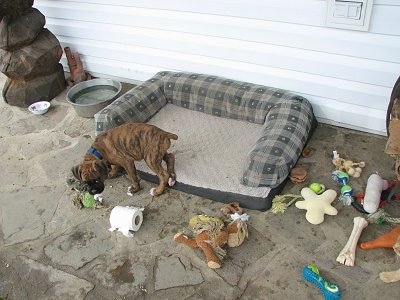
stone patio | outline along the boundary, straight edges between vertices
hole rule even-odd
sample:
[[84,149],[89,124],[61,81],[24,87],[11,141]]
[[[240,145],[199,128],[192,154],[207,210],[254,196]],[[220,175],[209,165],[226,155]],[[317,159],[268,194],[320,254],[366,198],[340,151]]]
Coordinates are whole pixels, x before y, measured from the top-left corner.
[[[188,220],[195,214],[220,215],[221,203],[169,189],[161,197],[151,198],[149,191],[153,184],[142,181],[143,189],[132,197],[125,194],[130,181],[124,176],[107,181],[103,196],[106,206],[129,205],[145,208],[142,226],[131,239],[119,233],[109,231],[109,209],[77,209],[70,200],[71,189],[65,185],[65,178],[71,167],[79,162],[94,137],[94,120],[79,117],[65,99],[65,91],[51,101],[52,106],[47,114],[38,116],[30,113],[27,109],[10,106],[0,100],[0,151],[2,175],[0,181],[0,297],[10,299],[251,299],[323,299],[321,292],[313,285],[304,281],[301,274],[302,267],[309,263],[315,264],[323,277],[338,284],[342,291],[343,299],[398,299],[400,282],[388,284],[379,280],[379,272],[400,269],[400,261],[392,249],[356,250],[356,260],[354,268],[336,263],[336,258],[346,243],[352,230],[354,216],[365,216],[350,206],[345,206],[337,199],[333,204],[339,211],[338,216],[325,216],[325,221],[319,225],[311,225],[305,218],[305,212],[291,205],[284,214],[246,210],[249,215],[249,237],[241,247],[228,249],[228,255],[221,268],[214,270],[208,268],[202,252],[190,249],[173,241],[173,236],[187,225]],[[393,159],[384,153],[386,137],[320,124],[308,145],[316,150],[312,156],[300,160],[298,164],[309,172],[309,179],[302,185],[287,184],[283,193],[300,194],[301,188],[315,181],[339,191],[340,187],[331,179],[333,150],[356,161],[366,161],[366,166],[361,177],[348,182],[356,192],[363,192],[369,175],[377,171],[388,181],[394,181]],[[382,225],[370,224],[362,233],[360,241],[370,240],[393,228],[393,224],[386,223]],[[392,201],[383,208],[393,216],[400,216],[400,201]],[[0,74],[0,86],[4,86],[5,76]]]

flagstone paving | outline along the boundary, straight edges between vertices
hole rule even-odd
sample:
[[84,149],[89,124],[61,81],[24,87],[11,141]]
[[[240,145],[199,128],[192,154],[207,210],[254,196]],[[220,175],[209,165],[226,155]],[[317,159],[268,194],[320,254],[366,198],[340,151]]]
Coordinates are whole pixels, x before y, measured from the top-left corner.
[[[125,194],[130,181],[124,176],[106,181],[106,189],[103,194],[105,206],[128,205],[144,208],[142,226],[130,239],[117,232],[109,232],[109,208],[79,209],[72,204],[70,197],[72,192],[64,181],[71,167],[79,162],[94,138],[94,120],[79,117],[65,99],[66,90],[53,100],[49,112],[40,116],[31,114],[27,109],[9,106],[0,98],[0,159],[1,163],[0,190],[0,298],[9,299],[324,299],[317,287],[304,281],[301,275],[302,266],[309,263],[315,264],[325,278],[338,284],[343,291],[343,299],[398,299],[400,283],[385,284],[379,278],[379,272],[400,269],[400,261],[392,249],[380,249],[365,251],[357,247],[355,267],[342,266],[335,259],[346,243],[352,230],[354,217],[363,215],[350,206],[345,206],[337,200],[333,203],[339,212],[337,216],[325,216],[325,221],[319,225],[311,225],[305,218],[305,212],[292,205],[283,214],[245,210],[250,215],[248,239],[240,247],[229,249],[221,269],[211,270],[206,264],[202,252],[174,242],[173,236],[184,228],[191,216],[198,214],[220,216],[221,203],[169,189],[156,199],[150,196],[149,191],[153,184],[142,181],[143,189],[132,197]],[[300,160],[298,164],[308,170],[309,178],[304,185],[286,184],[283,194],[299,194],[302,187],[314,181],[322,183],[338,191],[340,187],[331,180],[332,163],[332,150],[367,164],[360,179],[351,179],[350,183],[357,192],[363,192],[369,175],[377,172],[390,181],[394,181],[393,160],[383,152],[387,137],[319,124],[309,144],[317,151],[311,156]],[[386,223],[382,225],[371,224],[363,231],[360,241],[370,240],[391,229],[394,225]],[[393,201],[383,208],[393,216],[400,216],[400,201]],[[4,84],[5,77],[0,74],[0,87]]]

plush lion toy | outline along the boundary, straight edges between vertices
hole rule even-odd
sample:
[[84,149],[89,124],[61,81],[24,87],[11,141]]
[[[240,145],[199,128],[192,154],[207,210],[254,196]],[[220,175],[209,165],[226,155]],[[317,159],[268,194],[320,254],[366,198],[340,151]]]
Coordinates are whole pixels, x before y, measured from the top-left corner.
[[213,269],[220,268],[221,266],[221,262],[226,256],[226,250],[223,248],[227,245],[230,247],[236,247],[242,244],[244,240],[248,235],[248,231],[246,223],[239,218],[232,221],[226,226],[223,220],[219,218],[203,215],[196,215],[189,220],[189,227],[194,236],[193,238],[189,237],[182,232],[177,233],[174,237],[175,241],[183,244],[191,248],[200,248],[204,253],[209,267]]

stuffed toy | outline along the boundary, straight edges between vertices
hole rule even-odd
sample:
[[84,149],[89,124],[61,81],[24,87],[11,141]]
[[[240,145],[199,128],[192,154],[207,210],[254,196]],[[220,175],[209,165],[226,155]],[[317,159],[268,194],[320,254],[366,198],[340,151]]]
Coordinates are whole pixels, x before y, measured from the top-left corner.
[[228,218],[226,222],[231,223],[227,225],[228,233],[228,239],[227,243],[229,247],[237,247],[241,245],[246,237],[248,237],[248,231],[246,222],[249,218],[248,214],[244,213],[238,202],[233,202],[225,205],[221,208],[221,213]]
[[228,203],[224,205],[221,209],[221,213],[229,218],[232,216],[230,215],[237,214],[242,215],[243,213],[243,208],[241,208],[238,202],[231,202],[233,203]]
[[363,207],[366,212],[370,214],[375,213],[380,205],[382,191],[388,189],[389,185],[387,181],[383,179],[380,175],[376,174],[371,174],[369,178],[368,179],[365,191],[365,195],[363,201]]
[[247,225],[240,217],[226,225],[222,219],[205,215],[196,215],[190,219],[188,226],[194,237],[190,237],[182,232],[178,232],[174,237],[175,241],[183,244],[191,248],[199,248],[203,251],[207,261],[208,266],[213,269],[220,268],[221,266],[221,261],[225,258],[227,253],[225,249],[226,244],[230,247],[236,247],[242,244],[244,240],[248,235]]
[[301,190],[301,194],[304,199],[303,201],[297,201],[295,204],[296,207],[300,209],[307,209],[306,218],[311,224],[317,225],[324,221],[324,214],[333,215],[337,215],[338,211],[335,207],[331,206],[331,203],[336,199],[337,193],[335,190],[329,189],[318,196],[314,191],[307,187],[306,187]]
[[337,170],[344,172],[345,172],[350,176],[357,178],[361,176],[362,170],[365,166],[365,162],[354,163],[353,161],[344,159],[338,156],[333,158],[332,162],[335,166]]

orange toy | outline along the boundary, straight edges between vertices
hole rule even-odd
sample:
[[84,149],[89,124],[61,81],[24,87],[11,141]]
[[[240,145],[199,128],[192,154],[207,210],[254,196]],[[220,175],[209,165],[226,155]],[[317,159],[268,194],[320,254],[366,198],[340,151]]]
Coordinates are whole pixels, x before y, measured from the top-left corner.
[[225,245],[232,247],[238,246],[243,242],[245,237],[247,237],[247,225],[242,221],[240,219],[232,222],[229,225],[225,226],[224,222],[219,218],[202,215],[198,215],[191,218],[189,222],[189,228],[194,234],[193,238],[189,237],[182,232],[177,233],[174,237],[175,241],[183,244],[191,248],[199,248],[203,251],[207,261],[208,266],[213,269],[220,268],[222,259],[225,258],[226,254]]
[[374,249],[379,248],[392,248],[395,244],[397,240],[400,235],[400,225],[398,225],[390,231],[373,240],[366,242],[361,243],[360,246],[361,249],[366,250]]

